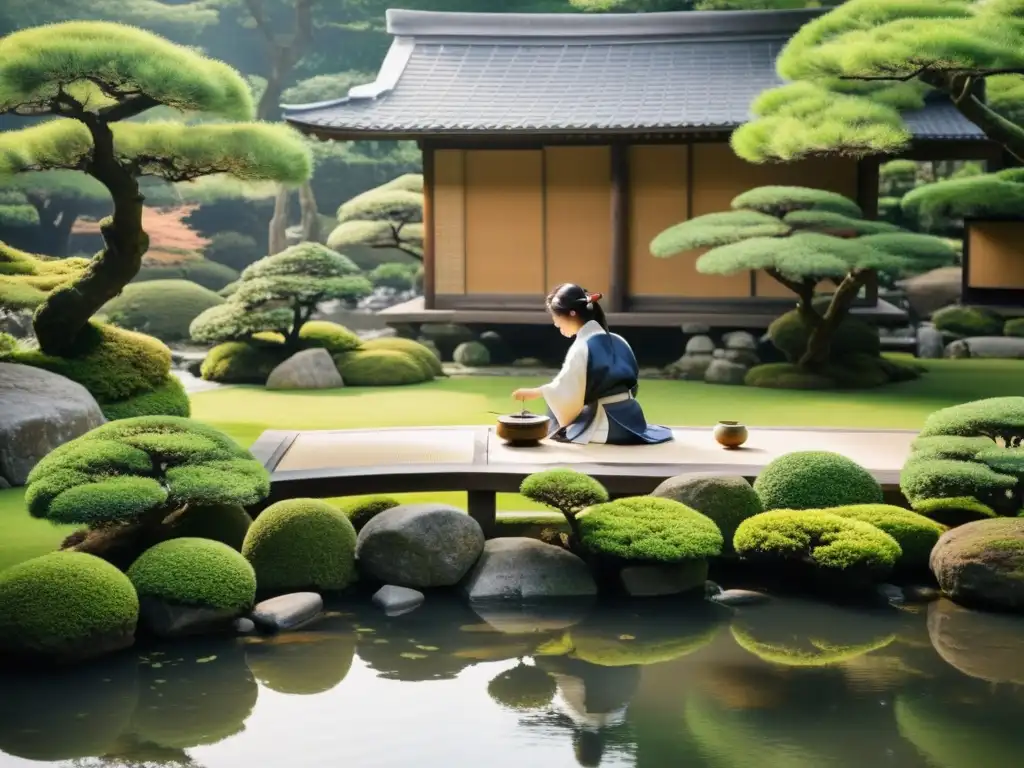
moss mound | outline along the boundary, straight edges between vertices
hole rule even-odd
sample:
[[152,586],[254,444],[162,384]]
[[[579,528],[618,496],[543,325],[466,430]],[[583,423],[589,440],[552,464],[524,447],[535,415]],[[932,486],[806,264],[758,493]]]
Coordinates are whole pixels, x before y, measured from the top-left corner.
[[[832,338],[829,355],[831,360],[840,362],[854,355],[867,355],[878,357],[881,351],[879,334],[874,327],[855,317],[849,315],[841,321]],[[773,345],[784,354],[790,363],[795,363],[803,355],[812,332],[797,310],[791,310],[778,318],[769,326],[768,335]]]
[[835,379],[822,373],[813,372],[802,369],[792,363],[769,363],[752,367],[748,370],[744,380],[745,385],[755,387],[778,389],[807,390],[823,390],[836,389],[838,385]]
[[262,639],[246,646],[247,663],[258,681],[267,688],[279,693],[291,695],[314,695],[328,691],[340,685],[348,674],[355,656],[356,640],[355,634],[349,631],[305,631],[288,633]]
[[920,514],[895,506],[884,504],[864,504],[832,508],[824,511],[843,517],[862,521],[870,524],[890,535],[900,546],[902,553],[896,564],[897,568],[915,571],[922,571],[928,568],[929,555],[946,527]]
[[400,505],[399,501],[389,497],[372,497],[358,500],[347,505],[344,510],[357,533],[371,520],[382,512]]
[[127,574],[141,599],[154,598],[171,604],[211,608],[240,613],[253,605],[256,589],[256,576],[252,567],[244,557],[226,544],[202,538],[178,538],[160,543],[144,552],[129,569]]
[[112,421],[143,416],[168,416],[189,417],[191,413],[191,403],[182,383],[175,375],[169,374],[162,383],[154,389],[114,403],[101,404],[101,410],[108,421]]
[[750,517],[738,526],[734,539],[735,550],[743,558],[771,564],[808,564],[830,573],[879,579],[888,574],[902,554],[898,543],[891,536],[868,523],[818,510],[794,510],[780,509]]
[[966,337],[985,336],[996,336],[1002,334],[1004,321],[998,314],[985,308],[954,305],[937,310],[932,316],[932,322],[939,331]]
[[173,522],[170,534],[173,538],[192,538],[207,539],[222,543],[240,552],[245,536],[252,524],[253,520],[243,507],[233,504],[192,505]]
[[[357,334],[342,325],[327,321],[308,321],[300,327],[299,338],[300,347],[304,349],[313,348],[323,348],[333,355],[357,350],[363,348],[363,342]],[[281,334],[274,332],[262,332],[254,335],[255,340],[283,344],[285,340]]]
[[841,454],[824,451],[801,451],[783,455],[770,462],[755,480],[753,487],[765,510],[784,509],[817,509],[858,504],[880,504],[883,500],[883,493],[879,484],[868,471]]
[[609,502],[588,508],[578,517],[581,543],[589,552],[628,561],[674,563],[720,555],[723,544],[722,534],[711,519],[680,503],[665,499],[649,497],[632,497]]
[[397,350],[377,349],[366,349],[335,356],[335,362],[347,386],[394,386],[415,384],[427,381],[432,378],[425,365],[409,354]]
[[187,281],[195,283],[212,291],[219,291],[240,278],[236,270],[219,263],[200,258],[184,259],[177,264],[160,264],[144,265],[132,282],[139,283],[150,281]]
[[440,358],[431,348],[419,342],[409,339],[402,338],[397,337],[383,337],[370,340],[365,343],[363,348],[367,350],[387,350],[405,353],[413,357],[429,370],[432,376],[439,377],[444,375],[443,369]]
[[275,503],[262,512],[256,519],[245,537],[242,552],[254,567],[260,590],[277,591],[308,589],[333,591],[343,589],[355,581],[355,554],[356,532],[348,517],[341,511],[320,499],[293,499]]
[[106,304],[100,311],[107,321],[118,327],[151,335],[165,342],[189,340],[189,326],[194,318],[207,309],[224,303],[224,299],[215,292],[187,280],[163,280],[129,284],[120,295]]
[[732,539],[736,529],[742,521],[763,511],[760,498],[745,478],[741,476],[713,475],[698,473],[692,473],[675,477],[665,481],[652,492],[652,496],[669,499],[684,504],[711,519],[717,525],[723,536],[723,551],[732,552]]
[[288,357],[287,351],[279,344],[263,342],[244,342],[235,341],[219,344],[211,349],[202,363],[200,371],[201,378],[208,381],[227,384],[264,384],[272,371]]
[[569,515],[574,515],[584,508],[608,502],[609,498],[607,490],[597,481],[588,475],[569,469],[553,469],[532,474],[522,481],[519,492],[528,499],[545,505]]
[[134,588],[128,578],[113,566],[94,556],[72,552],[55,552],[23,562],[0,572],[0,654],[57,659],[95,655],[131,645],[139,616],[139,602]]
[[557,690],[556,681],[546,672],[538,667],[519,663],[514,667],[499,674],[488,683],[487,690],[489,697],[499,704],[514,710],[525,711],[545,708],[551,703]]

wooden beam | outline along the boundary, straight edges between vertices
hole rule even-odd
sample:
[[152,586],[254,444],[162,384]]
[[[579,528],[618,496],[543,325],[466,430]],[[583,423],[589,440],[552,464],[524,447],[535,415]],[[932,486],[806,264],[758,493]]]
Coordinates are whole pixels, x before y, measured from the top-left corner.
[[436,301],[435,217],[434,210],[435,164],[435,150],[430,146],[423,146],[422,152],[424,202],[423,207],[423,229],[424,237],[423,260],[423,279],[424,305],[426,309],[434,309]]
[[617,142],[611,145],[610,158],[611,190],[611,217],[612,237],[610,259],[609,296],[606,305],[610,312],[620,312],[624,311],[629,290],[628,282],[629,270],[629,244],[630,239],[629,224],[630,217],[629,202],[629,144]]

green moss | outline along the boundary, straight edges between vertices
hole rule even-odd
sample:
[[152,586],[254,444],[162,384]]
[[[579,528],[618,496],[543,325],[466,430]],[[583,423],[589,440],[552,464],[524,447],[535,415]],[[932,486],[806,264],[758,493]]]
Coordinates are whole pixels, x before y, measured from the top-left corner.
[[723,536],[723,551],[732,552],[732,539],[736,529],[742,521],[763,511],[760,498],[743,476],[694,474],[671,479],[654,490],[653,496],[668,498],[686,505],[709,518],[717,525]]
[[751,517],[739,525],[734,538],[734,548],[741,557],[755,561],[809,563],[818,568],[834,572],[863,572],[879,578],[889,573],[902,554],[899,544],[891,536],[868,523],[844,517],[819,509],[777,509]]
[[335,361],[343,379],[347,386],[395,386],[421,383],[430,379],[423,364],[410,355],[396,350],[374,349],[365,349],[336,356]]
[[240,552],[246,534],[252,524],[253,520],[243,507],[233,504],[215,504],[205,505],[200,504],[189,506],[171,525],[170,535],[174,538],[194,538],[207,539],[225,544],[235,550]]
[[102,404],[101,408],[107,420],[111,421],[139,416],[153,416],[157,415],[187,417],[191,416],[191,402],[178,376],[169,374],[161,385],[148,392],[144,392],[120,401]]
[[281,345],[256,341],[252,342],[243,342],[233,341],[220,344],[211,349],[201,365],[200,374],[204,380],[220,383],[253,384],[265,384],[269,374],[289,356],[287,350]]
[[264,638],[246,645],[246,657],[248,665],[256,679],[265,687],[282,694],[293,695],[314,695],[328,691],[341,684],[349,672],[355,655],[356,637],[352,631],[330,631],[314,628],[301,632],[301,640],[297,640],[294,634],[283,634]]
[[256,519],[245,537],[242,553],[253,564],[261,590],[278,591],[311,588],[317,590],[342,590],[355,580],[355,554],[356,532],[348,517],[342,512],[324,501],[313,499],[292,499],[275,503],[262,512]]
[[770,462],[755,480],[753,487],[760,498],[764,509],[818,509],[855,504],[883,503],[883,494],[880,485],[867,470],[841,454],[824,451],[801,451],[782,455]]
[[344,511],[348,517],[357,533],[371,520],[382,512],[400,505],[399,501],[389,497],[372,497],[358,500],[345,506]]
[[17,339],[11,334],[4,332],[0,332],[0,359],[1,359],[17,350],[19,346]]
[[21,655],[59,656],[101,636],[113,639],[122,637],[131,638],[135,630],[139,613],[138,597],[129,579],[113,566],[94,556],[72,552],[58,552],[31,559],[0,572],[0,652]]
[[[864,354],[876,357],[880,355],[880,338],[876,329],[863,321],[849,315],[840,322],[831,340],[829,355],[831,360],[840,362],[851,355]],[[797,310],[791,310],[778,318],[769,326],[768,335],[774,346],[784,354],[790,362],[796,362],[804,352],[811,334],[810,329]]]
[[586,509],[578,516],[581,545],[592,553],[633,561],[674,563],[720,555],[723,544],[722,535],[715,523],[707,517],[678,502],[652,497],[633,497],[600,504]]
[[971,497],[953,497],[949,498],[941,498],[923,499],[913,504],[914,510],[943,524],[954,526],[980,519],[999,517],[997,513],[990,507]]
[[916,511],[927,514],[940,522],[954,524],[964,521],[963,514],[985,516],[987,511],[994,511],[994,503],[1005,499],[1006,492],[1016,487],[1018,481],[1016,477],[998,472],[979,462],[936,458],[911,454],[901,471],[900,478],[900,489]]
[[1003,327],[1003,335],[1010,337],[1024,338],[1024,317],[1016,317],[1006,320],[1006,321]]
[[941,459],[961,461],[969,461],[974,459],[979,453],[992,447],[995,443],[988,437],[927,436],[923,437],[918,436],[911,444],[911,452],[914,460],[931,459]]
[[931,551],[940,536],[946,531],[946,527],[920,514],[895,506],[884,504],[864,504],[831,508],[824,511],[844,517],[862,521],[870,524],[892,536],[900,546],[902,555],[897,562],[897,567],[918,570],[926,569]]
[[522,480],[519,493],[532,501],[548,506],[568,516],[574,515],[587,507],[608,502],[609,498],[607,490],[597,481],[588,475],[569,469],[560,468],[535,473]]
[[527,711],[546,708],[551,702],[558,688],[553,677],[538,667],[519,663],[518,665],[499,674],[488,683],[487,690],[489,697],[500,705],[519,711]]
[[139,271],[133,282],[140,283],[150,281],[165,282],[171,280],[179,281],[183,280],[192,282],[212,291],[219,291],[238,279],[240,274],[235,270],[220,263],[200,258],[184,260],[178,264],[170,265],[159,264],[143,266]]
[[[302,349],[323,348],[333,355],[357,350],[363,348],[363,342],[357,334],[342,325],[326,321],[308,321],[301,326],[299,333],[299,342]],[[262,332],[254,335],[256,340],[282,344],[285,340],[283,335],[277,332]]]
[[808,390],[828,390],[837,388],[837,383],[833,378],[822,373],[811,372],[800,368],[792,363],[769,363],[752,367],[748,371],[743,382],[748,386],[772,389]]
[[998,314],[985,308],[967,306],[953,305],[941,309],[933,313],[932,322],[939,331],[966,337],[987,336],[996,336],[1002,334],[1004,321]]
[[370,340],[364,344],[364,349],[371,350],[386,350],[402,352],[413,357],[434,376],[443,376],[444,374],[440,358],[431,348],[419,342],[409,339],[402,338],[397,337],[383,337]]
[[220,542],[199,538],[177,538],[159,544],[147,550],[132,564],[127,573],[141,599],[153,598],[177,605],[203,607],[240,612],[252,607],[256,590],[256,575],[248,561],[229,546]]
[[224,303],[224,299],[209,289],[187,280],[164,280],[130,284],[124,288],[121,294],[106,304],[100,311],[107,321],[119,327],[148,334],[166,342],[189,340],[189,326],[193,319],[206,309]]
[[490,353],[487,347],[479,341],[468,341],[458,345],[453,352],[453,356],[454,362],[467,367],[484,367],[490,365]]

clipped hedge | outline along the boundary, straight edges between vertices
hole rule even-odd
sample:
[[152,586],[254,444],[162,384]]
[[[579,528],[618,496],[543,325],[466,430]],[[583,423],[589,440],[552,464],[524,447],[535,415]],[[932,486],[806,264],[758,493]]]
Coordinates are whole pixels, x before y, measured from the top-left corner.
[[354,528],[357,533],[371,520],[382,512],[400,505],[398,500],[388,497],[371,497],[358,500],[345,506],[343,511],[352,523]]
[[431,377],[424,365],[411,355],[396,350],[380,349],[366,349],[335,356],[334,360],[346,386],[395,386],[416,384],[428,381]]
[[110,323],[124,329],[146,333],[165,342],[181,341],[190,339],[189,326],[194,318],[207,309],[224,303],[224,299],[216,293],[193,282],[185,280],[163,280],[129,284],[122,290],[121,294],[103,306],[99,313]]
[[200,258],[185,260],[177,264],[143,265],[132,282],[138,283],[150,281],[185,280],[195,283],[212,291],[220,291],[234,281],[238,280],[239,274],[236,270],[219,263]]
[[69,654],[81,658],[89,656],[89,649],[95,650],[95,655],[131,645],[139,616],[139,603],[136,591],[127,577],[111,564],[91,555],[74,552],[55,552],[25,561],[0,572],[0,654],[18,656],[62,657]]
[[[299,345],[301,349],[316,348],[323,348],[333,355],[357,350],[363,348],[363,341],[357,334],[342,325],[327,321],[308,321],[302,325],[299,331]],[[255,340],[279,343],[284,343],[285,339],[280,333],[272,332],[263,332],[254,335]]]
[[241,553],[252,563],[261,590],[280,591],[307,589],[335,591],[344,589],[355,580],[355,558],[356,530],[346,514],[324,501],[315,499],[292,499],[275,503],[262,512],[256,519],[245,537]]
[[202,379],[218,383],[251,384],[263,385],[273,370],[288,357],[288,352],[284,347],[276,343],[231,341],[213,347],[201,364],[200,375]]
[[1004,322],[998,314],[988,309],[968,306],[953,305],[941,309],[934,312],[931,319],[934,325],[939,331],[965,337],[990,336],[1002,335]]
[[880,485],[867,470],[841,454],[825,451],[801,451],[783,455],[770,462],[755,480],[753,487],[766,511],[778,509],[819,509],[857,504],[883,503],[883,493]]
[[398,337],[382,337],[366,341],[362,348],[366,350],[388,350],[402,352],[415,358],[421,365],[425,366],[432,376],[439,377],[444,375],[440,358],[431,348],[417,341]]
[[832,508],[823,511],[843,517],[869,523],[892,537],[900,546],[902,554],[896,564],[899,569],[917,571],[927,570],[931,552],[939,538],[947,529],[942,525],[922,515],[903,508],[885,504],[864,504]]
[[154,598],[173,605],[200,607],[240,613],[253,606],[256,590],[256,575],[251,565],[243,556],[226,544],[208,539],[184,537],[163,542],[145,551],[128,570],[127,575],[141,599]]
[[169,374],[162,384],[151,390],[114,403],[101,404],[101,410],[108,421],[144,416],[166,416],[189,417],[191,413],[191,403],[187,392],[177,375]]

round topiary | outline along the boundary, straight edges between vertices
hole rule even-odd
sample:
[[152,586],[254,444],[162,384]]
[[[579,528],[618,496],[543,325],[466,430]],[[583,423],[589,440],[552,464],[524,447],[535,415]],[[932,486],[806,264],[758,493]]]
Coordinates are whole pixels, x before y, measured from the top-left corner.
[[346,506],[344,510],[357,533],[371,520],[382,512],[400,505],[399,501],[389,497],[372,497],[358,500]]
[[395,336],[397,337],[381,337],[365,342],[364,349],[370,350],[388,350],[402,352],[413,357],[428,369],[432,376],[443,376],[444,374],[439,354],[435,348],[420,342]]
[[543,504],[559,511],[568,517],[574,516],[585,508],[608,502],[609,498],[607,490],[597,481],[588,475],[569,469],[553,469],[532,474],[523,480],[519,490],[520,494],[533,501]]
[[724,538],[723,551],[732,552],[732,538],[738,525],[744,520],[763,511],[760,498],[745,478],[739,475],[727,476],[698,473],[689,473],[670,478],[659,485],[652,493],[654,497],[665,498],[681,503],[701,513],[716,523]]
[[484,367],[490,365],[490,353],[487,347],[482,343],[478,341],[468,341],[458,345],[453,352],[453,356],[454,362],[467,367]]
[[189,417],[191,413],[191,402],[182,382],[176,375],[170,373],[163,382],[151,391],[141,393],[120,401],[101,405],[101,409],[107,421],[113,421],[141,416],[164,416]]
[[964,337],[995,336],[1002,334],[1004,321],[999,315],[988,309],[968,306],[952,305],[936,311],[932,316],[932,322],[939,331]]
[[35,657],[60,661],[85,659],[131,646],[139,615],[139,601],[135,590],[128,578],[111,564],[87,554],[70,552],[56,552],[28,560],[0,571],[0,653],[8,658]]
[[203,361],[200,372],[201,378],[205,380],[219,383],[254,384],[264,384],[272,371],[289,356],[288,350],[279,344],[256,341],[246,342],[233,341],[223,343],[213,347]]
[[[850,355],[863,354],[878,357],[881,350],[880,339],[877,329],[861,320],[849,315],[840,322],[832,337],[829,349],[829,358],[834,361],[842,361]],[[791,363],[795,363],[805,351],[812,331],[797,309],[791,310],[778,318],[769,326],[768,335],[773,345],[782,352]]]
[[858,580],[866,577],[877,581],[888,574],[902,554],[899,544],[891,536],[868,523],[816,509],[795,510],[789,509],[776,509],[749,518],[740,524],[734,537],[734,548],[742,558],[772,564],[792,563],[811,566],[835,574],[848,575]]
[[430,379],[423,365],[410,355],[396,350],[376,349],[365,349],[336,356],[335,361],[339,371],[347,386],[395,386],[421,383]]
[[499,674],[488,683],[487,689],[489,697],[500,705],[519,711],[526,711],[548,707],[557,691],[557,685],[553,677],[538,667],[519,663],[518,665]]
[[149,334],[165,342],[174,342],[190,339],[189,326],[194,318],[207,309],[224,303],[224,299],[214,292],[195,283],[185,280],[166,280],[128,284],[120,294],[102,307],[100,313],[112,324],[125,329]]
[[883,493],[880,485],[868,471],[841,454],[825,451],[801,451],[783,455],[770,462],[755,480],[753,486],[765,510],[784,509],[819,509],[857,504],[877,504],[883,502]]
[[173,521],[169,535],[175,538],[194,538],[207,539],[222,543],[240,552],[245,536],[252,524],[252,519],[242,506],[233,504],[202,504],[188,507],[178,518]]
[[315,499],[292,499],[274,503],[257,517],[245,538],[241,552],[253,564],[260,590],[277,591],[305,589],[324,590],[343,590],[355,580],[355,557],[356,531],[346,514],[324,501]]
[[333,355],[358,350],[363,346],[363,341],[358,335],[344,326],[336,323],[325,321],[308,321],[301,326],[299,333],[300,344],[305,348],[317,347],[325,349]]
[[127,574],[141,599],[156,599],[172,605],[208,608],[239,614],[253,606],[256,590],[256,575],[251,565],[242,555],[223,543],[202,538],[177,538],[159,544],[145,551],[128,570]]
[[1024,338],[1024,317],[1016,317],[1007,320],[1003,327],[1003,335],[1010,337]]
[[922,515],[903,508],[885,504],[865,504],[831,508],[825,511],[843,517],[862,521],[870,524],[892,536],[900,546],[902,554],[897,563],[898,568],[914,571],[922,571],[927,569],[930,554],[941,535],[946,531],[946,527]]
[[675,563],[692,560],[700,560],[719,555],[723,545],[722,533],[711,519],[680,503],[666,499],[647,497],[633,497],[608,502],[588,508],[578,516],[580,541],[584,548],[593,553],[628,561]]

